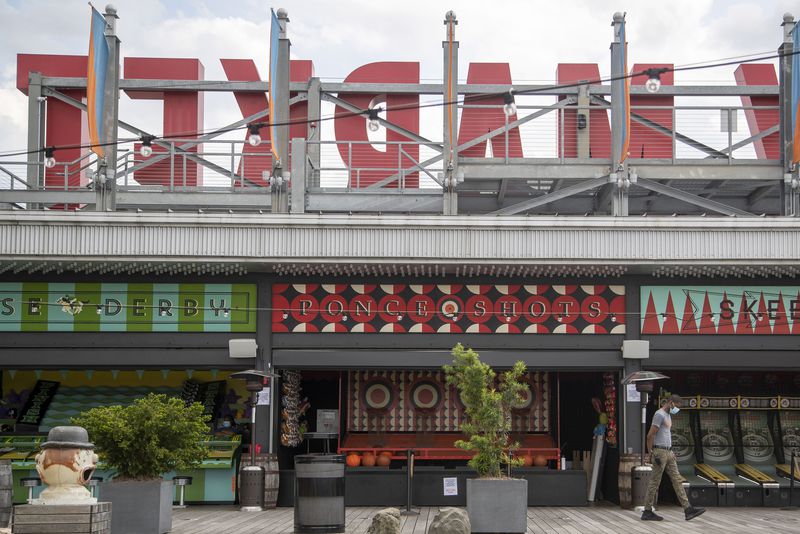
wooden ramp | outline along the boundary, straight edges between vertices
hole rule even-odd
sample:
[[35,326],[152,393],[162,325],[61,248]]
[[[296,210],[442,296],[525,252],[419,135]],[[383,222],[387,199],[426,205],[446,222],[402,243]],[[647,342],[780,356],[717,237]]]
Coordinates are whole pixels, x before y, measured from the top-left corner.
[[[785,511],[773,508],[711,508],[702,516],[690,522],[685,522],[681,508],[671,506],[662,508],[657,512],[665,517],[664,522],[641,522],[638,513],[609,505],[600,505],[592,507],[559,508],[528,508],[528,534],[692,534],[732,533],[745,532],[749,534],[795,534],[800,532],[800,511]],[[243,513],[230,506],[191,506],[185,509],[174,511],[172,534],[199,534],[214,533],[237,534],[293,533],[293,508],[282,508],[254,513]],[[421,508],[419,516],[402,516],[401,534],[425,534],[437,511],[435,507]],[[381,508],[351,507],[346,510],[346,528],[348,533],[366,533],[373,514]]]

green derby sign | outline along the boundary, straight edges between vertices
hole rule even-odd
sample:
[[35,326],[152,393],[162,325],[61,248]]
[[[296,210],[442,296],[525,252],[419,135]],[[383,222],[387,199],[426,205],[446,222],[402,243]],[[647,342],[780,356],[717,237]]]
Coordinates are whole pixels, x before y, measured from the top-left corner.
[[120,283],[59,283],[17,282],[13,283],[0,283],[0,331],[137,332],[256,332],[256,286],[252,284],[174,284]]

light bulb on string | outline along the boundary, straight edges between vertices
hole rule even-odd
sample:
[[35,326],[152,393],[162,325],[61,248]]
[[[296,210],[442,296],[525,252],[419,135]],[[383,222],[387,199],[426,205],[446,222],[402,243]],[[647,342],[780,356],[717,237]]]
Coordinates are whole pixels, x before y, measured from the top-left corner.
[[380,128],[380,124],[378,115],[380,111],[380,108],[374,108],[369,110],[368,116],[369,118],[368,125],[368,129],[373,132],[377,132]]
[[650,93],[656,93],[660,90],[661,84],[660,75],[668,69],[660,68],[654,68],[645,70],[645,74],[649,77],[645,83],[645,89]]
[[248,143],[252,146],[257,146],[261,143],[262,139],[259,133],[259,125],[255,124],[252,124],[248,126],[249,132]]
[[503,95],[503,102],[504,100],[503,110],[506,116],[510,117],[516,114],[517,110],[513,93],[513,89],[511,89]]
[[52,147],[46,147],[45,150],[45,168],[52,168],[56,165],[56,161],[54,157],[54,153],[55,149]]
[[140,155],[145,158],[147,158],[151,156],[153,152],[152,147],[152,142],[155,138],[155,136],[147,135],[143,135],[141,139],[142,143],[140,150]]

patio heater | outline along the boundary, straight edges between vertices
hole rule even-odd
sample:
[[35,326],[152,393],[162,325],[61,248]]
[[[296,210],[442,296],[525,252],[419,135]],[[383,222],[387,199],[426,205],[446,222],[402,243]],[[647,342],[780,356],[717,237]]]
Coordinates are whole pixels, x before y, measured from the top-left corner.
[[640,393],[642,431],[641,442],[641,460],[640,465],[644,465],[644,461],[646,445],[647,424],[646,417],[646,410],[649,399],[649,394],[653,392],[654,388],[654,382],[657,380],[666,379],[670,377],[657,372],[647,371],[636,371],[624,377],[621,383],[624,385],[635,384],[636,391]]
[[626,386],[630,384],[635,384],[636,391],[640,393],[641,419],[642,428],[640,465],[633,467],[631,473],[631,491],[633,505],[638,511],[638,507],[643,507],[646,495],[646,488],[652,473],[652,467],[645,464],[647,425],[646,412],[649,396],[654,391],[654,381],[670,378],[660,373],[649,371],[636,371],[624,377],[621,383]]
[[265,474],[264,467],[256,465],[255,459],[256,453],[255,449],[256,433],[256,412],[259,394],[262,390],[266,379],[270,379],[270,386],[274,388],[277,375],[271,372],[251,369],[250,370],[233,373],[230,378],[245,380],[246,389],[251,393],[251,414],[250,465],[241,469],[240,476],[240,511],[261,511],[264,503]]

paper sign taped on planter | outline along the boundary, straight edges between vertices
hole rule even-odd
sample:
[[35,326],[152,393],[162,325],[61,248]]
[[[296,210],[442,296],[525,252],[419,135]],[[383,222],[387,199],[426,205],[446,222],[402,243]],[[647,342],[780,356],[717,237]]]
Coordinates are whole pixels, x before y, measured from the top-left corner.
[[444,496],[457,496],[458,492],[457,477],[447,477],[443,479]]
[[270,405],[270,387],[266,387],[258,393],[257,405]]

